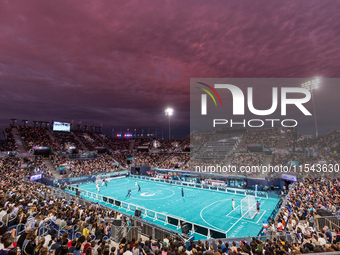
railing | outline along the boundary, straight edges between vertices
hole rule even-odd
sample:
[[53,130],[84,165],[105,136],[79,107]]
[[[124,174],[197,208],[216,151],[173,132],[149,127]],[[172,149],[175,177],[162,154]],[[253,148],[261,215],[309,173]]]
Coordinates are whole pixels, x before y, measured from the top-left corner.
[[325,216],[323,217],[319,217],[315,218],[316,222],[317,230],[320,231],[324,228],[322,227],[328,226],[330,230],[336,229],[340,229],[340,220],[335,216]]
[[[158,225],[148,222],[138,218],[136,218],[125,212],[119,211],[123,216],[123,219],[127,217],[132,218],[133,222],[132,226],[140,226],[142,231],[142,234],[149,237],[150,236],[154,239],[163,239],[167,236],[169,238],[173,238],[174,240],[174,237],[178,236],[184,241],[186,240],[177,232],[163,228]],[[77,203],[83,206],[90,206],[93,202],[88,200],[76,197],[75,195],[59,189],[51,187],[51,195],[55,198],[57,197],[64,198],[67,200],[73,199],[75,200],[79,199]],[[118,212],[118,210],[115,210],[110,207],[103,205],[98,205],[101,207]],[[77,232],[76,231],[75,235],[79,234],[79,236],[82,234]],[[112,240],[112,236],[111,234],[111,238]]]
[[274,238],[278,239],[282,237],[283,237],[286,242],[293,243],[298,243],[298,238],[296,234],[295,233],[285,232],[286,231],[279,232],[275,232],[268,230],[265,236],[266,239],[273,241]]
[[125,234],[127,240],[132,240],[134,237],[136,240],[140,240],[139,239],[141,235],[141,227],[135,226],[131,227],[127,227],[127,231],[126,236]]
[[[135,226],[140,228],[142,234],[148,237],[152,236],[151,237],[156,240],[164,240],[165,237],[172,238],[170,239],[175,239],[175,237],[179,235],[178,234],[172,231],[167,230],[159,227],[151,223],[143,222],[138,219],[133,219],[132,222],[132,226]],[[181,236],[179,236],[185,243],[186,240]]]
[[[176,227],[176,231],[179,231],[184,224],[188,225],[191,232],[206,236],[209,238],[226,238],[227,236],[226,232],[222,230],[218,229],[211,228],[195,223],[187,221],[182,218],[168,214],[160,213],[153,210],[147,209],[135,204],[129,203],[115,199],[115,198],[102,195],[87,191],[81,191],[80,195],[81,195],[85,198],[96,200],[99,202],[103,202],[109,207],[117,207],[120,212],[123,210],[127,213],[134,214],[135,210],[141,209],[142,215],[146,217],[151,218],[153,222],[157,221],[164,226],[170,225]],[[70,192],[76,192],[78,188],[70,186],[66,186],[66,190]]]
[[17,226],[16,224],[15,230],[16,228],[14,239],[16,243],[18,239],[18,235],[19,236],[23,233],[25,232],[25,227],[27,227],[23,224],[18,224]]
[[[40,239],[41,238],[45,236],[48,235],[49,232],[51,227],[51,221],[48,221],[44,223],[46,225],[44,225],[38,229],[38,243]],[[58,235],[59,237],[59,232]]]
[[[8,231],[15,229],[14,237],[14,241],[17,242],[19,236],[25,232],[27,227],[25,224],[19,223],[21,224],[14,225],[8,228]],[[47,235],[49,231],[50,225],[50,223],[48,222],[44,222],[42,226],[38,227],[37,232],[38,240],[39,242],[39,239]]]
[[[244,195],[245,196],[249,195],[253,195],[256,197],[262,197],[267,199],[268,197],[268,193],[266,192],[250,190],[239,189],[227,187],[202,184],[190,182],[186,182],[174,180],[171,180],[172,184],[176,185],[192,187],[205,189],[223,192],[234,194]],[[131,178],[146,180],[154,181],[164,183],[170,183],[170,180],[150,177],[138,175],[130,175]]]
[[[112,225],[111,228],[111,238],[114,242],[119,243],[120,243],[120,242],[124,236],[126,228],[125,224],[122,224],[122,226],[118,226]],[[129,240],[131,240],[130,238]],[[137,238],[136,240],[138,240]]]
[[[297,238],[296,234],[292,233],[284,232],[278,232],[274,233],[270,231],[267,231],[267,235],[263,236],[256,236],[255,238],[264,242],[267,240],[267,239],[272,241],[274,238],[279,239],[277,238],[283,237],[285,241],[290,243],[293,242],[297,242]],[[241,241],[246,240],[248,244],[250,244],[252,240],[253,237],[252,237],[246,236],[248,237],[243,237],[231,238],[219,239],[223,242],[221,243],[228,243],[231,248],[233,242],[235,242],[237,247]],[[200,240],[202,243],[209,242],[209,247],[212,242],[212,240]],[[199,240],[195,241],[193,242],[195,243],[199,242],[197,241]]]
[[[142,234],[149,237],[150,235],[154,239],[158,239],[162,240],[166,237],[173,239],[178,235],[175,231],[169,230],[163,228],[150,222],[146,222],[144,219],[136,218],[125,212],[119,211],[123,216],[123,218],[129,217],[133,221],[130,228],[139,227]],[[272,232],[267,230],[267,234],[264,236],[260,236],[256,238],[264,241],[267,239],[271,240],[275,237],[284,237],[286,241],[296,241],[296,235],[291,233],[285,232]],[[76,196],[70,193],[55,188],[51,188],[53,197],[58,196],[69,200],[70,198],[76,199]],[[250,237],[240,238],[228,238],[224,237],[219,237],[223,242],[227,242],[231,244],[234,241],[240,240],[241,241],[245,239],[250,241]],[[82,198],[78,198],[80,204],[84,206],[88,206],[92,203]],[[118,211],[104,205],[99,205],[104,208],[115,211]],[[67,187],[72,189],[75,190],[75,188],[69,186]],[[112,232],[111,234],[111,239],[113,240]],[[122,208],[127,206],[123,205],[122,204]],[[102,196],[104,200],[106,196]],[[134,207],[130,207],[131,211]],[[212,238],[218,238],[213,236],[212,236]],[[93,195],[92,193],[92,197],[96,197]],[[127,229],[126,225],[124,229]],[[207,241],[211,241],[208,238]],[[126,231],[127,233],[130,231]]]

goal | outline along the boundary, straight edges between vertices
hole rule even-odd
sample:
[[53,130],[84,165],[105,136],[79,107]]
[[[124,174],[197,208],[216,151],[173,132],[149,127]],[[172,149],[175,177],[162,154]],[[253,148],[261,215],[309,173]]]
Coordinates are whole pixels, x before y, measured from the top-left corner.
[[244,218],[253,219],[255,216],[257,212],[256,208],[256,204],[255,197],[253,196],[247,196],[241,200],[241,214]]
[[105,174],[103,175],[97,175],[96,178],[95,182],[101,184],[102,183],[104,179],[108,179],[108,176],[107,178]]

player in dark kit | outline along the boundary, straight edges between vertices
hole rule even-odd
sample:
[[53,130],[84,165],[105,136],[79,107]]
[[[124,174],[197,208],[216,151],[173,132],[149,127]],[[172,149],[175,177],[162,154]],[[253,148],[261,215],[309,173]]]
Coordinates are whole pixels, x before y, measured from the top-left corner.
[[138,187],[138,192],[141,192],[141,188],[139,184]]
[[184,191],[182,187],[181,194],[182,192],[182,197],[184,197]]
[[260,208],[261,202],[260,204],[258,200],[256,203],[257,213],[260,213]]
[[130,198],[131,194],[131,189],[129,189],[128,192],[129,193],[125,196],[128,197],[129,196]]

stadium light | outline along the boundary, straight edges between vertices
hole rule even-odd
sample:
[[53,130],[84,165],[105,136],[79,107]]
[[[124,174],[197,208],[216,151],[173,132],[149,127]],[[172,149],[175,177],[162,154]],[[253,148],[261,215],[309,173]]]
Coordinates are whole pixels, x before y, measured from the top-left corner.
[[165,111],[165,115],[168,115],[169,117],[169,142],[171,138],[170,133],[170,116],[173,115],[174,110],[171,108],[167,108]]
[[17,119],[12,118],[11,120],[12,122],[13,127],[14,125],[17,121]]
[[313,107],[314,115],[315,125],[316,133],[316,137],[318,137],[318,131],[316,115],[314,99],[313,90],[318,88],[320,83],[320,78],[316,78],[316,79],[309,81],[305,83],[301,84],[301,87],[306,89],[310,91],[311,92]]

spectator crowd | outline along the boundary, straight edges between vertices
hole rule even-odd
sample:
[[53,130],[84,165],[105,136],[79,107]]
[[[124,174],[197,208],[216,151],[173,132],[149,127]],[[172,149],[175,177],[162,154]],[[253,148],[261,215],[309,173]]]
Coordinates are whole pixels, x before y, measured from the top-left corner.
[[111,226],[115,219],[131,220],[124,217],[115,211],[93,204],[86,206],[82,206],[72,199],[68,201],[52,195],[51,188],[42,184],[24,181],[24,177],[30,174],[27,169],[17,169],[6,166],[5,171],[0,171],[0,219],[2,223],[0,230],[1,243],[0,248],[0,254],[7,255],[21,254],[30,255],[45,255],[49,254],[60,255],[72,254],[77,255],[132,255],[226,255],[245,254],[258,255],[267,254],[272,255],[276,254],[289,255],[323,252],[340,252],[340,230],[325,227],[318,231],[316,224],[318,216],[318,210],[324,210],[335,214],[340,201],[340,183],[338,179],[331,180],[312,178],[293,184],[285,195],[286,199],[283,205],[283,209],[269,225],[267,240],[253,238],[249,244],[244,240],[240,242],[224,243],[220,240],[191,242],[188,246],[179,238],[164,238],[164,240],[155,240],[151,238],[138,239],[134,238],[128,239],[124,238],[118,243],[110,242]]
[[92,175],[101,173],[106,172],[112,172],[116,170],[115,162],[111,156],[106,154],[102,154],[98,157],[93,159],[71,159],[67,156],[59,155],[55,155],[51,157],[51,160],[56,169],[60,171],[60,173],[66,177],[74,177],[88,175]]

